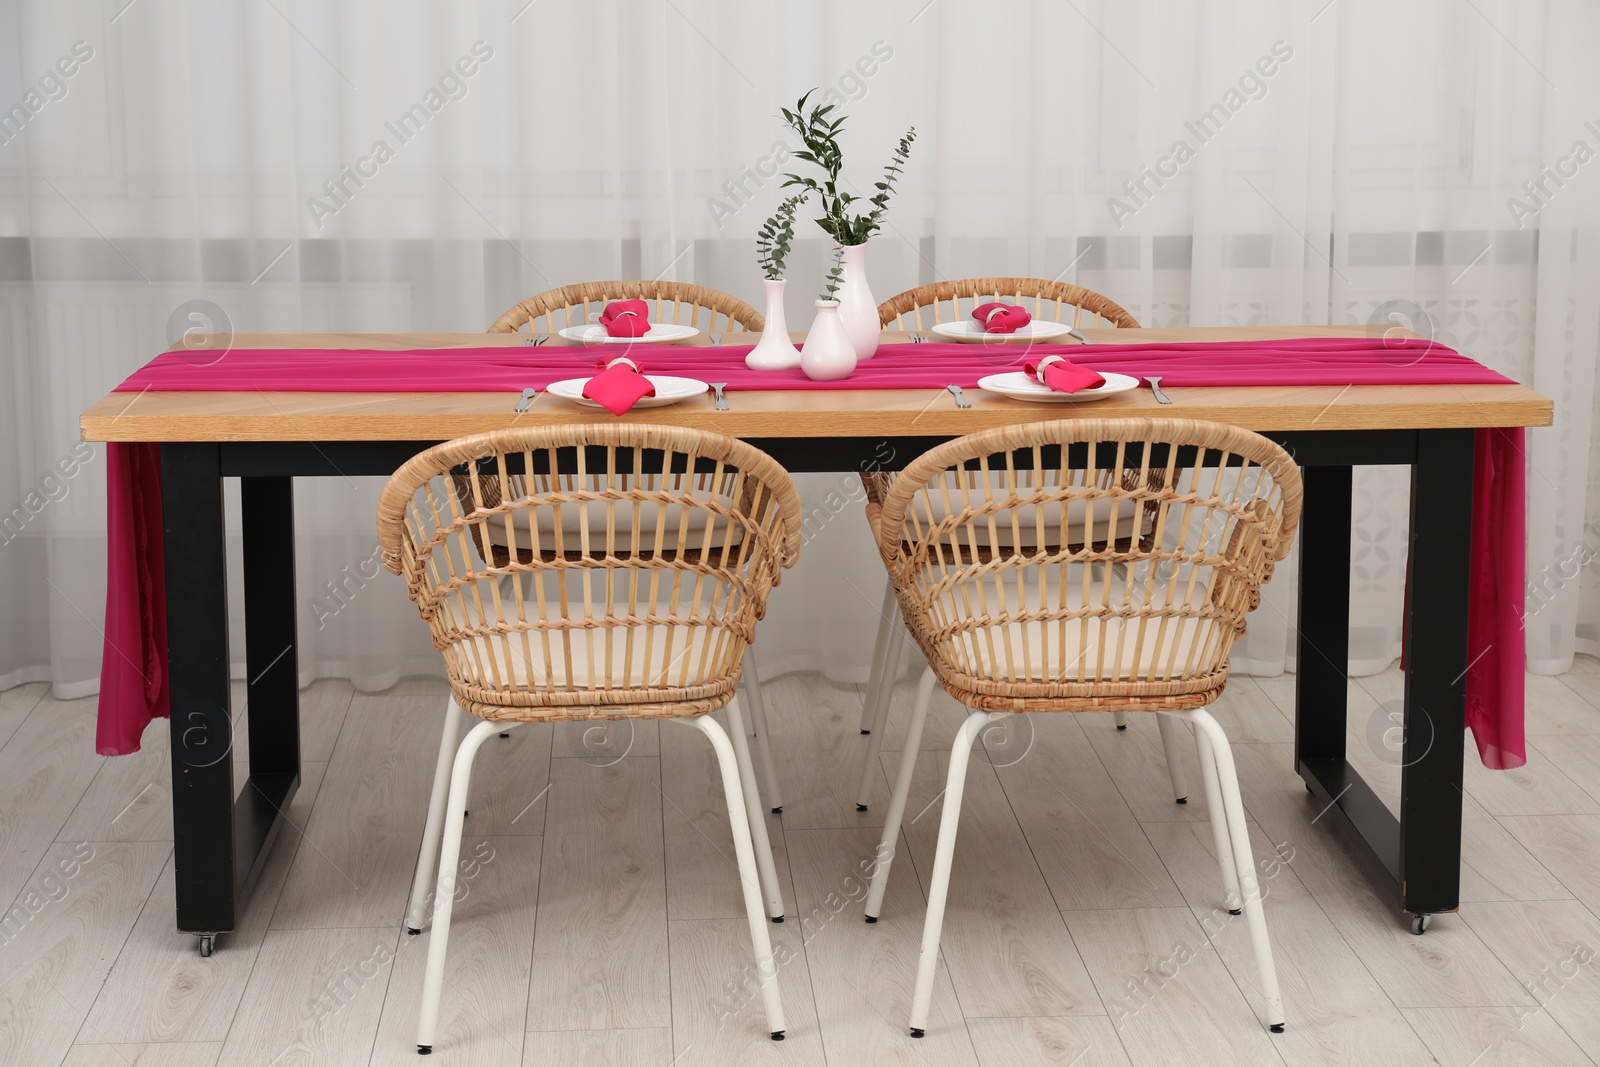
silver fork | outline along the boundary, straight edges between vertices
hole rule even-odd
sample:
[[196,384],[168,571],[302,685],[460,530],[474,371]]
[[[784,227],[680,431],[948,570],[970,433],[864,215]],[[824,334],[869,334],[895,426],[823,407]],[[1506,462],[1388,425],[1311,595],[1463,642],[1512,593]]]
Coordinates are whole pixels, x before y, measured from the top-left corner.
[[715,397],[714,406],[716,410],[731,410],[730,406],[726,400],[723,391],[728,383],[708,383],[714,391]]
[[923,335],[914,333],[910,335],[910,341],[913,343],[925,343],[928,339]]
[[1154,397],[1159,404],[1172,404],[1173,400],[1160,388],[1161,376],[1147,376],[1144,380],[1150,384]]

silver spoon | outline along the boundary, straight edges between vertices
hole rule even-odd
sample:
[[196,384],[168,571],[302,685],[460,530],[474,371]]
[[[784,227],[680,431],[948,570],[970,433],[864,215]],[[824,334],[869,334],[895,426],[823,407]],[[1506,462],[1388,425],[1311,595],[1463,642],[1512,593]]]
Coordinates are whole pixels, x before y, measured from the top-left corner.
[[1159,404],[1167,405],[1173,403],[1173,400],[1160,388],[1161,376],[1148,376],[1143,379],[1151,386],[1154,397]]

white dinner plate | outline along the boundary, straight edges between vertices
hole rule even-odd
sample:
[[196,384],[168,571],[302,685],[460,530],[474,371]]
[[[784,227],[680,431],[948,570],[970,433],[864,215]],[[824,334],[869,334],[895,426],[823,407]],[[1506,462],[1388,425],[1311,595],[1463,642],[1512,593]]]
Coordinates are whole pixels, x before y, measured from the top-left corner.
[[932,326],[932,332],[941,337],[960,342],[977,343],[994,343],[1043,342],[1069,335],[1072,328],[1068,323],[1051,322],[1034,320],[1010,334],[986,334],[981,324],[971,318],[957,322],[941,323]]
[[585,325],[567,327],[558,331],[561,337],[568,340],[588,344],[629,344],[636,343],[665,344],[678,343],[696,336],[700,331],[694,326],[674,324],[653,323],[642,337],[611,337],[601,324],[592,323]]
[[984,390],[1019,400],[1044,403],[1075,403],[1093,401],[1138,389],[1138,380],[1129,376],[1112,372],[1099,372],[1105,380],[1104,386],[1071,393],[1058,392],[1035,380],[1021,370],[987,376],[978,380],[978,386]]
[[[706,382],[686,377],[645,374],[655,388],[655,395],[641,398],[634,404],[634,408],[646,408],[670,405],[706,392],[710,389]],[[546,390],[551,394],[575,401],[585,406],[602,407],[598,403],[583,396],[582,391],[591,378],[585,377],[552,382]]]

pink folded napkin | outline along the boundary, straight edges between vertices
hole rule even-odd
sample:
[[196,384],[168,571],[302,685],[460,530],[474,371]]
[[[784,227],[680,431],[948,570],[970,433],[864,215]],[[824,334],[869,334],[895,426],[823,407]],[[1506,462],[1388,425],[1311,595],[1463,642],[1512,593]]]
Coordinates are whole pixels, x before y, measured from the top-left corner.
[[1018,306],[997,302],[990,302],[975,308],[971,317],[979,322],[986,333],[1009,334],[1026,325],[1031,321],[1031,316],[1026,310]]
[[632,299],[612,302],[607,305],[599,319],[599,323],[606,329],[608,336],[615,337],[642,337],[650,327],[647,301],[640,299]]
[[583,396],[600,404],[616,415],[623,415],[642,397],[656,395],[654,386],[633,361],[626,358],[617,358],[606,363],[601,371],[589,379],[582,391]]
[[1074,393],[1080,390],[1100,387],[1106,383],[1103,376],[1092,370],[1077,365],[1060,356],[1047,355],[1025,361],[1024,370],[1031,377],[1053,390],[1068,393]]

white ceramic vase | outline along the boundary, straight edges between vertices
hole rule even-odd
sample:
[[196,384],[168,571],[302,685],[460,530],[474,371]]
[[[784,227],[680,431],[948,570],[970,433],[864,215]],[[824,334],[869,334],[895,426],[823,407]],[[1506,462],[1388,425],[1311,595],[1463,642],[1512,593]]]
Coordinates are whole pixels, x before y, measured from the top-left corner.
[[755,347],[746,357],[746,366],[753,370],[779,370],[801,366],[801,353],[791,341],[786,326],[784,304],[785,279],[764,279],[766,300],[764,329]]
[[816,300],[817,313],[801,349],[800,368],[810,379],[821,381],[835,380],[848,377],[857,367],[856,350],[841,318],[838,300]]
[[878,348],[881,331],[877,305],[867,281],[865,263],[867,244],[844,246],[841,250],[842,273],[837,295],[840,308],[839,314],[859,360],[871,359]]

